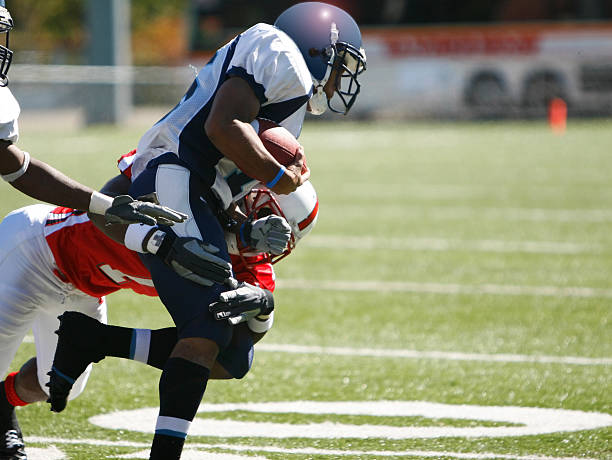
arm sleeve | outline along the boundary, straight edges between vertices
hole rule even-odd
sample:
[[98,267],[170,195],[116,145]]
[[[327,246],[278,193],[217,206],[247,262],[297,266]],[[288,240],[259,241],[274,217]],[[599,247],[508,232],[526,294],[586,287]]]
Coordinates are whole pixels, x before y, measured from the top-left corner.
[[0,87],[0,140],[4,140],[16,143],[19,136],[18,121],[18,117],[20,113],[20,109],[19,105],[8,88],[6,87]]

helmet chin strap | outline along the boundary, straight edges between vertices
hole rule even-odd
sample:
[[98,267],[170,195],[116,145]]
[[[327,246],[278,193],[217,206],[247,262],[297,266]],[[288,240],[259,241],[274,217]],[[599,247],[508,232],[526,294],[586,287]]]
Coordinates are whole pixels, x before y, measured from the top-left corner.
[[319,85],[315,87],[314,92],[311,98],[308,103],[308,110],[311,114],[316,116],[321,115],[327,110],[328,104],[327,96],[323,90],[323,85],[319,84]]
[[[324,91],[324,87],[330,77],[333,65],[327,65],[325,76],[320,81],[313,78],[313,84],[314,88],[313,93],[308,103],[308,112],[317,116],[322,114],[328,109],[328,101],[327,96]],[[335,52],[334,48],[329,46],[328,52],[331,57],[328,62],[334,62]]]

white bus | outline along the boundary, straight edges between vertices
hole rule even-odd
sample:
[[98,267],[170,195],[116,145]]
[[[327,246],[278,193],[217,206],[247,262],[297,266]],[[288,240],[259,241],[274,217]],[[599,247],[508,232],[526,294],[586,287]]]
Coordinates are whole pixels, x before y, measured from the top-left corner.
[[368,69],[363,78],[364,89],[355,107],[363,116],[440,117],[466,117],[543,116],[551,99],[558,97],[566,101],[570,114],[607,116],[612,115],[612,22],[592,23],[499,24],[489,25],[434,26],[370,29],[364,32],[364,41],[368,55]]

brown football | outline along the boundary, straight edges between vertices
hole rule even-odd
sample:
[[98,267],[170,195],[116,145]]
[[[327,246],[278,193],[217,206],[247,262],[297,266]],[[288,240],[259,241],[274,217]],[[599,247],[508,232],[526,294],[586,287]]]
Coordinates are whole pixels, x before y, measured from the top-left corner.
[[288,130],[272,121],[267,119],[257,118],[253,123],[254,127],[263,143],[265,147],[280,164],[287,166],[293,162],[296,154],[301,145],[293,135]]

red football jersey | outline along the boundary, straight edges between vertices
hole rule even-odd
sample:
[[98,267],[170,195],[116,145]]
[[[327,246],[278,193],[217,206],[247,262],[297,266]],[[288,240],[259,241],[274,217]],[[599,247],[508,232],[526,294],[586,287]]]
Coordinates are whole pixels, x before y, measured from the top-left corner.
[[122,289],[131,289],[140,294],[157,296],[150,274],[140,260],[136,252],[131,251],[108,237],[91,222],[84,211],[59,207],[52,210],[48,216],[45,226],[45,236],[53,254],[59,270],[58,276],[65,281],[70,283],[80,290],[94,297],[100,297]]
[[[50,212],[45,225],[45,236],[53,254],[59,270],[57,276],[64,281],[70,283],[83,292],[95,297],[107,295],[120,289],[131,289],[137,293],[152,296],[158,296],[150,274],[142,263],[137,253],[114,241],[97,228],[89,219],[85,212],[59,207]],[[250,264],[261,258],[249,258],[247,265],[240,257],[232,256],[235,277],[239,280],[273,291],[275,287],[274,273],[271,263]]]

